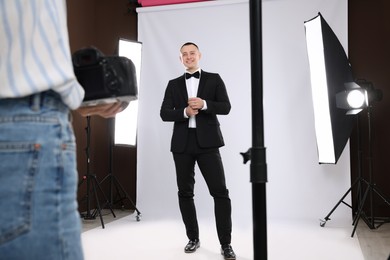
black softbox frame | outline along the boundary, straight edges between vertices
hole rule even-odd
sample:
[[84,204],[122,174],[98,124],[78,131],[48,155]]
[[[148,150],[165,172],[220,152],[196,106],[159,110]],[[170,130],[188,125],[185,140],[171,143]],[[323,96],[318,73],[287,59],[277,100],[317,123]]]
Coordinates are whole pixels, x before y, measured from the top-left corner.
[[[331,28],[322,15],[319,12],[318,15],[310,20],[304,22],[305,26],[306,38],[308,35],[307,25],[316,26],[316,29],[321,31],[323,50],[322,54],[324,59],[326,75],[326,83],[328,96],[316,97],[323,100],[316,100],[313,94],[313,105],[315,106],[321,102],[326,101],[329,106],[329,115],[316,114],[316,108],[314,114],[316,121],[322,122],[326,121],[329,116],[330,118],[331,130],[333,146],[333,151],[326,151],[333,153],[334,160],[323,160],[320,156],[322,147],[318,146],[320,138],[325,138],[316,133],[318,153],[319,155],[319,163],[329,163],[336,164],[346,145],[356,122],[354,115],[347,115],[345,110],[337,107],[336,100],[336,94],[345,90],[345,84],[354,81],[353,76],[352,69],[344,49],[339,40]],[[309,57],[312,87],[313,92],[319,86],[318,81],[313,73],[313,67],[318,65],[316,60],[311,59],[310,54]],[[308,53],[311,46],[307,39]]]

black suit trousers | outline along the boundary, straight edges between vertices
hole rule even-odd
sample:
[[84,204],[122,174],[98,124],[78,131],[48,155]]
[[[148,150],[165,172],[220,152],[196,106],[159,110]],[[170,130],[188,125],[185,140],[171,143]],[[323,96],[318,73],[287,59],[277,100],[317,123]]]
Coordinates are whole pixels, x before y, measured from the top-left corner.
[[221,244],[230,244],[231,240],[232,223],[231,218],[231,203],[228,190],[226,184],[223,166],[220,154],[218,148],[203,148],[199,147],[196,136],[196,129],[190,129],[185,151],[182,153],[173,153],[176,170],[179,205],[184,224],[185,224],[187,235],[189,239],[199,238],[199,230],[194,201],[195,167],[195,163],[197,163],[209,190],[210,195],[213,197],[214,201],[215,218],[219,240]]

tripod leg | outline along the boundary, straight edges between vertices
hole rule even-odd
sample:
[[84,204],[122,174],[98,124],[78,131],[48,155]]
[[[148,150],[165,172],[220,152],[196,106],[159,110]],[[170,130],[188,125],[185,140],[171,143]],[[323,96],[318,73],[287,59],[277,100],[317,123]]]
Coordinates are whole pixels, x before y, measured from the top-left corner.
[[125,196],[130,202],[135,209],[137,213],[136,220],[139,221],[140,221],[141,214],[128,194],[124,189],[123,187],[117,179],[116,176],[112,176],[114,182],[116,187],[120,187],[119,188],[125,195]]
[[[110,180],[109,186],[110,184],[109,189],[109,201],[111,204],[111,205],[115,203],[113,203],[112,194],[112,184]],[[101,185],[103,183],[110,177],[110,175],[106,175],[100,182],[99,184]]]
[[124,197],[121,195],[121,191],[118,186],[114,180],[113,176],[112,178],[111,176],[111,186],[112,184],[115,188],[117,196],[118,195],[119,195],[119,199],[117,199],[114,203],[120,202],[121,204],[121,208],[124,209],[125,207],[125,205],[123,201],[126,199],[126,194]]
[[96,181],[96,184],[102,194],[102,195],[104,198],[114,218],[116,218],[116,216],[112,209],[111,204],[105,195],[100,185],[97,181],[98,180],[94,180]]
[[89,184],[89,180],[87,175],[84,175],[82,179],[80,180],[78,185],[77,188],[80,189],[80,187],[84,182],[85,180],[87,183],[87,195],[86,193],[82,200],[86,199],[87,201],[87,213],[84,214],[80,213],[80,216],[85,219],[93,219],[95,218],[91,215],[90,204],[90,199],[89,195],[90,191]]
[[377,187],[378,186],[373,186],[372,188],[375,193],[388,205],[390,206],[390,202],[386,197]]
[[[90,179],[92,175],[90,174],[86,174],[88,175],[84,175],[82,181],[80,182],[80,186],[85,180],[86,182],[86,193],[85,197],[87,206],[86,212],[85,214],[81,214],[81,217],[87,220],[90,220],[95,219],[95,213],[91,214],[91,188],[93,193],[93,189],[91,187],[91,179]],[[93,186],[93,183],[92,184]]]
[[350,207],[351,207],[350,205],[345,203],[344,200],[346,196],[350,193],[352,189],[360,180],[359,178],[354,181],[354,182],[344,195],[341,198],[338,202],[332,209],[324,219],[325,220],[320,220],[320,226],[323,227],[324,227],[327,221],[330,220],[330,217],[339,205],[342,203]]
[[362,200],[358,210],[357,214],[354,219],[353,222],[354,227],[352,232],[351,237],[353,237],[357,227],[359,220],[360,219],[364,204],[367,197],[368,193],[370,189],[370,186],[367,187]]
[[98,185],[96,178],[96,176],[94,176],[92,184],[93,188],[93,191],[94,193],[97,206],[97,211],[99,215],[101,222],[102,227],[103,229],[105,228],[101,212],[101,209],[99,201],[97,194],[96,186]]
[[[386,198],[386,195],[380,190],[379,189],[375,184],[372,184],[371,188],[373,192],[379,196],[383,201],[385,203],[389,206],[390,206],[390,202],[388,198]],[[390,223],[390,217],[380,218],[382,219],[376,222],[375,221],[375,217],[373,216],[370,217],[372,218],[371,220],[373,228],[378,228],[384,224],[386,223]],[[380,223],[376,226],[375,225],[376,223]]]

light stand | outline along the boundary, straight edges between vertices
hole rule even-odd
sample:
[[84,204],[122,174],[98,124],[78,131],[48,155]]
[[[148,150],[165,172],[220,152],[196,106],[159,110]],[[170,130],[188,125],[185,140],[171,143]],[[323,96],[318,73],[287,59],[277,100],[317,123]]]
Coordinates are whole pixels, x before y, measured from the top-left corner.
[[[329,218],[341,203],[342,203],[352,209],[352,205],[344,201],[344,200],[348,194],[353,192],[354,187],[357,185],[357,193],[358,205],[360,205],[362,200],[362,184],[366,182],[363,178],[362,175],[362,162],[361,158],[362,154],[360,142],[360,138],[359,123],[358,119],[356,116],[357,127],[358,149],[358,176],[354,181],[351,186],[336,204],[329,213],[325,217],[323,220],[320,220],[320,227],[324,227],[327,221],[332,219]],[[351,236],[353,237],[354,233],[354,229],[353,232]]]
[[[105,228],[102,216],[100,203],[98,197],[97,190],[99,190],[107,203],[114,218],[116,217],[109,202],[102,189],[97,179],[96,175],[90,172],[90,135],[91,131],[90,122],[90,116],[87,116],[87,125],[85,129],[87,138],[87,145],[85,150],[86,154],[87,169],[87,173],[83,176],[81,181],[79,182],[78,187],[80,187],[86,180],[87,189],[87,193],[85,196],[87,203],[87,210],[85,214],[81,214],[81,217],[87,220],[95,219],[98,213],[100,218],[102,228]],[[96,204],[96,208],[92,214],[91,212],[91,185],[92,187],[92,191]]]
[[[358,211],[354,218],[353,222],[354,228],[351,236],[353,236],[360,218],[365,218],[370,228],[375,228],[374,219],[372,193],[374,192],[380,196],[386,203],[390,205],[388,201],[385,197],[374,185],[372,181],[372,151],[371,147],[372,143],[371,114],[371,101],[379,101],[382,96],[381,91],[375,91],[371,84],[365,81],[358,82],[361,84],[354,83],[353,75],[351,65],[342,45],[333,31],[319,12],[317,16],[305,22],[305,27],[307,47],[311,76],[311,80],[313,100],[313,104],[315,115],[315,125],[320,163],[336,163],[350,137],[353,127],[353,116],[367,107],[368,125],[368,144],[369,142],[368,167],[369,181],[365,180],[362,176],[362,166],[360,138],[360,133],[358,136],[358,162],[359,172],[358,177],[347,191],[324,219],[320,221],[320,226],[325,226],[326,222],[337,207],[342,203],[352,208],[349,204],[343,201],[350,191],[358,184]],[[370,195],[371,209],[371,217],[368,219],[362,210],[364,206],[368,195]],[[368,185],[363,195],[362,193],[362,185]]]
[[[351,208],[353,207],[344,201],[345,197],[351,192],[355,185],[358,185],[357,193],[358,205],[358,211],[354,217],[352,225],[354,226],[351,237],[353,237],[360,219],[361,218],[364,220],[370,229],[375,229],[382,225],[382,224],[390,222],[390,218],[388,219],[383,219],[378,226],[375,226],[376,222],[374,214],[373,203],[373,193],[377,194],[384,202],[390,206],[390,202],[380,190],[376,186],[373,182],[372,174],[373,172],[372,149],[372,126],[371,122],[372,112],[372,106],[370,101],[366,109],[367,111],[368,133],[368,157],[367,155],[368,163],[368,181],[362,177],[362,153],[360,135],[358,117],[357,120],[357,127],[358,149],[358,176],[351,186],[325,218],[320,222],[320,226],[324,228],[326,221],[330,220],[331,215],[341,203],[346,205]],[[370,210],[370,214],[368,217],[363,210],[368,196],[369,194]],[[367,186],[363,194],[362,193],[362,185],[367,185]]]
[[[370,229],[375,229],[379,227],[385,223],[390,223],[390,218],[386,219],[383,219],[379,222],[380,224],[376,226],[377,221],[374,215],[373,200],[373,193],[377,194],[386,204],[390,206],[390,202],[389,201],[382,192],[378,189],[376,185],[373,181],[373,177],[372,175],[373,171],[372,150],[372,128],[371,119],[372,115],[371,106],[370,104],[367,108],[368,132],[368,182],[364,178],[363,181],[368,185],[365,191],[362,199],[358,207],[358,211],[354,219],[353,223],[354,227],[352,235],[353,236],[358,224],[360,217],[364,220]],[[369,196],[370,215],[368,216],[364,213],[363,208],[365,204],[368,194]]]
[[[109,118],[109,133],[110,145],[109,149],[110,153],[109,158],[109,172],[107,176],[103,178],[101,182],[102,184],[105,180],[109,181],[109,192],[110,202],[113,206],[119,202],[121,203],[122,210],[124,208],[124,204],[123,201],[127,199],[131,204],[137,213],[136,220],[140,221],[141,217],[141,213],[140,212],[135,205],[132,199],[131,198],[120,183],[116,176],[113,173],[113,156],[114,140],[113,136],[114,132],[114,122],[115,118]],[[116,194],[116,195],[120,197],[115,200],[114,199],[114,198],[113,188],[115,188]]]

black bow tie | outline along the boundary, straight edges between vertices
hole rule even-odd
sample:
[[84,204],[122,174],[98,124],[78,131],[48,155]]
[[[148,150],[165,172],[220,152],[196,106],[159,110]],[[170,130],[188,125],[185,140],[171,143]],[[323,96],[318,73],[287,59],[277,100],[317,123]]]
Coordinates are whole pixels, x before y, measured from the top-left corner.
[[185,78],[188,79],[192,77],[199,78],[200,76],[200,75],[199,71],[196,72],[192,74],[188,73],[185,73]]

